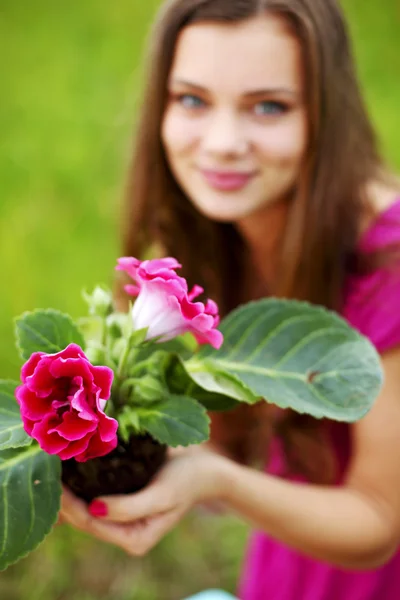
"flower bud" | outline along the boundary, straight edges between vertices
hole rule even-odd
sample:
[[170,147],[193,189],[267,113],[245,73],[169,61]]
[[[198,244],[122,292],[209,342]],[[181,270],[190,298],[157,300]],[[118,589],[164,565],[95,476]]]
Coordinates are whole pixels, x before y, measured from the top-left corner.
[[111,292],[100,287],[96,286],[92,294],[83,293],[83,296],[89,307],[89,314],[95,316],[105,317],[111,313],[113,308],[112,301],[112,296]]
[[165,388],[159,380],[149,374],[141,378],[136,382],[135,389],[136,400],[138,404],[142,400],[150,402],[160,401],[163,396],[165,392]]

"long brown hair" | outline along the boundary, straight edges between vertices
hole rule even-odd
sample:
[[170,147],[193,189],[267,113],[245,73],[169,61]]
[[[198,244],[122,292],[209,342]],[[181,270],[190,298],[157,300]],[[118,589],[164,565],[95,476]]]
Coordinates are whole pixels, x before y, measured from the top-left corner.
[[[336,0],[170,0],[163,5],[153,29],[146,67],[146,85],[137,126],[135,148],[128,183],[126,208],[123,218],[123,255],[143,256],[154,243],[166,254],[177,257],[183,265],[183,274],[192,283],[201,283],[208,295],[218,301],[222,315],[235,307],[240,300],[233,290],[240,290],[244,271],[244,248],[240,237],[232,224],[212,222],[199,214],[185,196],[168,167],[161,139],[161,127],[167,99],[167,84],[179,33],[187,26],[206,21],[228,24],[238,22],[271,12],[284,18],[300,42],[303,55],[309,137],[309,145],[304,164],[292,201],[279,257],[281,276],[270,293],[277,296],[307,300],[334,309],[340,309],[345,278],[355,261],[355,251],[361,220],[368,206],[365,189],[367,181],[380,178],[383,171],[374,134],[363,103],[356,77],[346,25]],[[234,412],[214,419],[213,435],[222,439],[236,428],[232,426],[235,416]],[[250,411],[246,408],[240,410],[240,431],[235,438],[245,448],[243,420],[245,415],[258,415],[257,410]],[[310,427],[311,420],[292,418],[294,429]],[[253,430],[249,427],[247,431],[253,441]]]

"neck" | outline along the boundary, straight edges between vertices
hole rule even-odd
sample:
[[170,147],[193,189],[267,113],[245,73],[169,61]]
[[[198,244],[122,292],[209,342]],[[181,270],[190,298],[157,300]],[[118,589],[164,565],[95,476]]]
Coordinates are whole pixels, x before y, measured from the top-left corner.
[[249,258],[257,273],[265,283],[270,284],[275,280],[275,272],[281,244],[286,224],[288,212],[288,202],[281,201],[273,204],[247,216],[236,223],[236,227],[243,239],[248,250]]

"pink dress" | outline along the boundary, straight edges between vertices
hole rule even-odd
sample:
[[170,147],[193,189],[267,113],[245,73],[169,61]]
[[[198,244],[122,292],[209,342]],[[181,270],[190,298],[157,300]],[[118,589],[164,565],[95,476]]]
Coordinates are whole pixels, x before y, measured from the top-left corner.
[[[256,531],[251,538],[241,584],[240,600],[400,600],[400,551],[384,566],[376,570],[352,572],[311,559]],[[383,352],[400,344],[400,267],[397,263],[396,268],[382,268],[367,276],[352,279],[348,282],[343,316],[374,343],[379,352]],[[366,251],[400,242],[400,199],[382,214],[361,239],[361,248]],[[337,454],[340,471],[338,482],[345,471],[350,454],[349,426],[333,422],[330,426],[333,446]],[[278,475],[283,466],[282,455],[277,441],[266,470]]]

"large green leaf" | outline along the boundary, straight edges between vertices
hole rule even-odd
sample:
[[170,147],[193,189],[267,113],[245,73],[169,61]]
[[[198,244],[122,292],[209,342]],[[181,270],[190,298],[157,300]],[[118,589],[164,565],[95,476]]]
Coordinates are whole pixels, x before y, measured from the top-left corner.
[[209,391],[198,385],[192,379],[193,385],[188,388],[185,394],[197,400],[206,410],[212,412],[217,411],[228,411],[240,405],[240,401],[234,397],[230,396],[225,393],[219,393],[215,391]]
[[24,431],[19,407],[14,394],[19,382],[0,380],[0,450],[8,448],[15,448],[28,445],[32,443],[32,439]]
[[[226,387],[223,389],[223,393],[219,393],[220,389],[214,389],[210,391],[198,385],[185,369],[185,364],[181,357],[171,354],[166,362],[164,375],[167,387],[171,393],[185,395],[194,398],[204,406],[209,411],[225,411],[236,407],[241,399],[241,393],[228,395],[225,393]],[[241,389],[244,387],[240,384]],[[235,381],[232,386],[234,388]]]
[[222,323],[220,328],[224,335],[224,344],[218,351],[206,346],[194,357],[185,363],[185,368],[197,384],[210,391],[218,390],[236,398],[242,388],[250,391],[249,402],[262,398],[283,408],[290,408],[300,413],[306,413],[318,418],[324,417],[350,422],[359,419],[369,410],[381,387],[383,377],[378,354],[372,344],[352,328],[336,314],[323,308],[301,302],[281,300],[271,298],[252,302],[233,311]]
[[42,451],[37,444],[26,447],[6,450],[0,452],[0,571],[15,562],[37,547],[49,532],[56,520],[60,505],[61,487],[60,479],[61,473],[61,462],[58,457],[51,456]]
[[22,358],[28,360],[32,353],[39,351],[47,353],[56,353],[62,350],[71,343],[76,343],[84,349],[84,340],[82,335],[72,320],[70,316],[53,309],[49,309],[43,310],[42,309],[25,313],[20,317],[16,319],[16,331],[17,345],[20,351]]
[[139,407],[134,410],[138,416],[141,429],[146,431],[161,443],[174,447],[200,443],[207,440],[209,436],[209,419],[203,406],[191,398],[179,395],[172,395],[167,398],[157,403],[147,407]]

